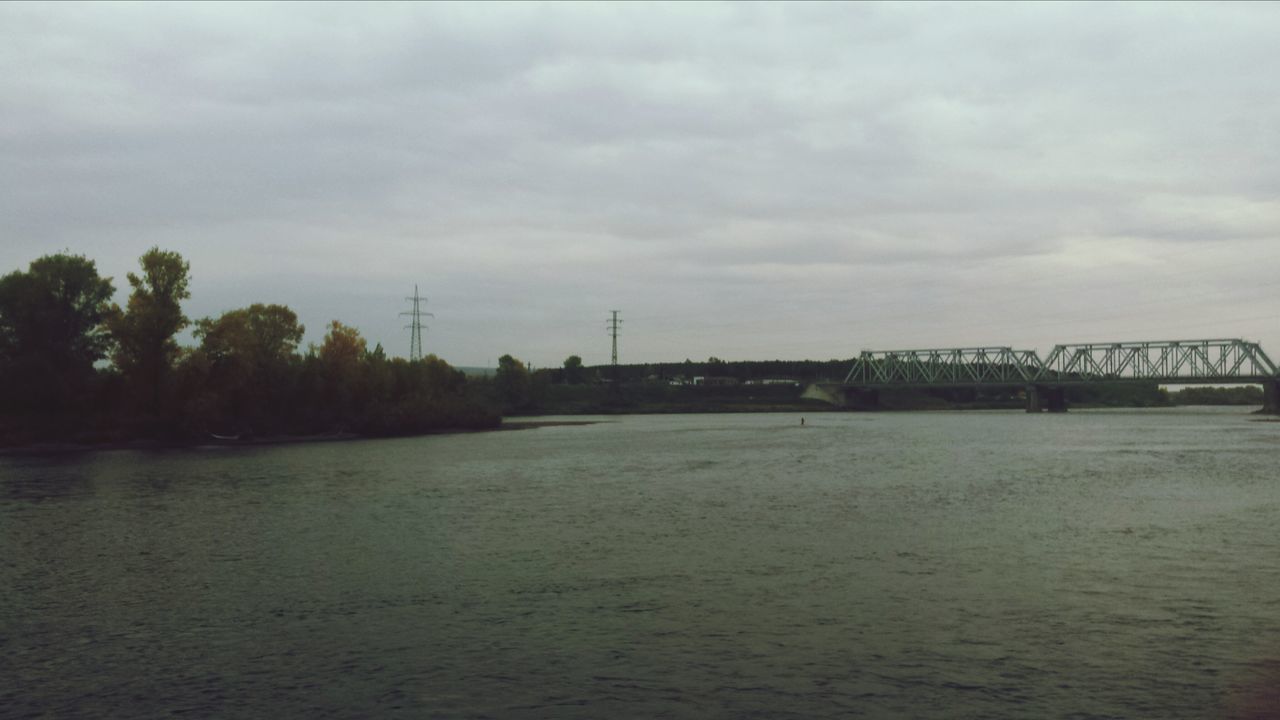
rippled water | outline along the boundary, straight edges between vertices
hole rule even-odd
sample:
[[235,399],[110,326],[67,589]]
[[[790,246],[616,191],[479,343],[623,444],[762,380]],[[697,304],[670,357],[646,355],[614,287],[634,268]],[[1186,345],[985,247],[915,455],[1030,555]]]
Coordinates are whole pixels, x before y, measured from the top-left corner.
[[1280,682],[1280,427],[1237,411],[1180,410],[1131,412],[823,414],[800,427],[798,415],[620,417],[590,426],[321,445],[0,458],[0,716],[96,716],[483,717],[1080,717],[1185,718],[1266,716]]

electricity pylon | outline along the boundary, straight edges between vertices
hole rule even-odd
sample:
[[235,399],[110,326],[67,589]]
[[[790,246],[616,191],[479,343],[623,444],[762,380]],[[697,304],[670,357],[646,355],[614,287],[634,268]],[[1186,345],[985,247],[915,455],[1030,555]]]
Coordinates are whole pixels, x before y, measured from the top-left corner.
[[421,307],[426,304],[427,298],[419,296],[418,287],[415,283],[414,296],[404,298],[412,303],[412,310],[400,313],[401,316],[410,316],[411,322],[404,327],[411,330],[410,348],[409,357],[410,361],[421,360],[423,356],[422,349],[422,332],[424,328],[422,321],[423,315],[434,318],[432,313],[422,311]]

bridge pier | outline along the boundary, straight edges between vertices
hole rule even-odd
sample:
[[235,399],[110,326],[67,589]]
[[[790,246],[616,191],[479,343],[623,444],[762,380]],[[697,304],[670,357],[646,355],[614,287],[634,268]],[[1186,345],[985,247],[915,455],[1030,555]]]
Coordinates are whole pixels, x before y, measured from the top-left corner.
[[1263,407],[1261,412],[1265,414],[1280,414],[1280,380],[1270,380],[1262,383],[1264,400]]
[[1029,385],[1026,389],[1026,413],[1037,413],[1042,411],[1055,412],[1067,412],[1067,406],[1065,388],[1059,387]]
[[1067,412],[1067,404],[1065,388],[1059,387],[1050,387],[1047,392],[1047,400],[1046,407],[1047,411],[1052,413],[1061,412]]

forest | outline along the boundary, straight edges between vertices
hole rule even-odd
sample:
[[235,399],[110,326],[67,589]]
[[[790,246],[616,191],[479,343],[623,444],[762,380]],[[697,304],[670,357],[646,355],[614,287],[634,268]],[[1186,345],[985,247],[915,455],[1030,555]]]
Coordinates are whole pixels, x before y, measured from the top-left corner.
[[[285,305],[257,303],[193,321],[184,315],[181,302],[189,298],[190,265],[178,253],[152,248],[140,258],[138,272],[126,275],[130,293],[124,308],[111,301],[116,291],[111,278],[100,275],[93,259],[67,253],[48,255],[31,262],[29,268],[0,276],[0,447],[44,443],[119,443],[141,441],[184,444],[218,438],[240,440],[347,434],[382,436],[496,427],[501,421],[500,404],[491,383],[468,383],[465,375],[433,355],[414,361],[387,357],[380,344],[371,349],[357,329],[332,320],[319,346],[300,347],[305,328]],[[180,347],[175,336],[190,326],[197,345]]]

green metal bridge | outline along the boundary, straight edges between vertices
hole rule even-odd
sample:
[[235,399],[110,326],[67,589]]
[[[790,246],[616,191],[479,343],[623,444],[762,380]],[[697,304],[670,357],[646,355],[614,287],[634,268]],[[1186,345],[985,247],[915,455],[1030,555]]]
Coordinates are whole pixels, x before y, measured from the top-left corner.
[[894,388],[1020,387],[1026,390],[1028,413],[1041,410],[1066,411],[1065,387],[1102,383],[1218,384],[1260,384],[1264,387],[1265,412],[1280,412],[1280,370],[1257,343],[1238,339],[1204,339],[1194,340],[1068,344],[1055,346],[1043,361],[1034,350],[1020,350],[1009,347],[986,347],[862,352],[839,387],[839,405],[875,407],[879,390]]

